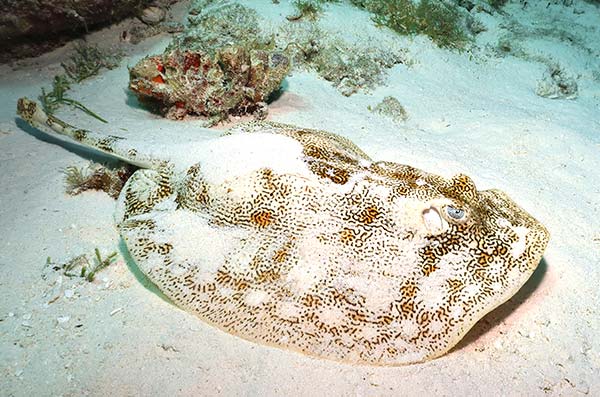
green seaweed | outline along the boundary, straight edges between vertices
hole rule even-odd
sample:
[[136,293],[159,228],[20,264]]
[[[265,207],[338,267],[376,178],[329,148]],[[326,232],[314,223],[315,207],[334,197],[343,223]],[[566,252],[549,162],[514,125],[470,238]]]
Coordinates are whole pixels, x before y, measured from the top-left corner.
[[78,83],[90,77],[97,75],[102,68],[113,69],[118,66],[121,56],[120,54],[111,54],[98,48],[97,46],[87,45],[75,45],[75,52],[68,61],[62,62],[61,65],[70,79]]
[[297,20],[302,18],[314,21],[323,10],[322,2],[315,0],[294,0],[292,3],[296,10],[296,14],[288,17],[288,20]]
[[114,252],[104,259],[103,260],[101,256],[98,248],[95,248],[95,264],[93,267],[87,268],[84,266],[81,271],[81,277],[84,277],[87,281],[92,282],[94,279],[96,274],[102,270],[110,265],[116,258],[118,252]]
[[66,75],[58,75],[54,77],[52,85],[52,90],[47,92],[43,87],[42,89],[42,93],[39,98],[45,111],[50,115],[54,114],[62,104],[67,104],[83,111],[89,115],[105,123],[109,123],[107,121],[95,113],[78,101],[67,97],[66,92],[71,88],[71,83]]
[[117,252],[112,253],[104,259],[101,257],[99,249],[95,248],[95,259],[93,263],[91,263],[85,254],[80,255],[73,258],[62,264],[57,264],[52,261],[50,257],[47,257],[46,266],[52,266],[53,270],[58,271],[62,270],[63,274],[67,277],[80,277],[89,282],[93,282],[97,273],[104,269],[114,262],[117,256]]
[[461,49],[469,40],[468,36],[463,29],[461,15],[456,5],[430,0],[421,0],[416,4],[411,0],[353,0],[352,3],[373,13],[373,19],[378,25],[386,26],[399,33],[406,35],[425,34],[439,47],[446,48]]
[[46,113],[53,114],[60,106],[64,98],[64,95],[67,90],[70,89],[70,83],[65,75],[58,75],[54,77],[52,87],[52,91],[46,92],[44,88],[42,88],[42,94],[40,98],[42,105]]
[[406,63],[406,55],[404,50],[391,43],[387,46],[380,45],[374,46],[367,42],[349,42],[335,35],[327,34],[315,23],[302,22],[286,25],[281,29],[278,37],[281,41],[280,47],[285,46],[283,51],[287,53],[293,59],[295,67],[303,67],[316,72],[324,79],[331,82],[344,96],[349,96],[361,90],[369,90],[381,84],[385,79],[387,70],[397,64]]
[[66,74],[60,74],[55,76],[52,84],[52,91],[47,91],[42,87],[42,93],[39,97],[45,111],[51,115],[57,111],[61,105],[66,104],[76,108],[97,119],[105,123],[109,123],[106,120],[88,108],[80,102],[66,96],[66,92],[70,89],[73,83],[78,83],[90,77],[97,75],[102,68],[112,69],[118,66],[122,54],[112,54],[106,51],[100,50],[97,46],[83,45],[76,45],[74,53],[67,61],[60,63]]

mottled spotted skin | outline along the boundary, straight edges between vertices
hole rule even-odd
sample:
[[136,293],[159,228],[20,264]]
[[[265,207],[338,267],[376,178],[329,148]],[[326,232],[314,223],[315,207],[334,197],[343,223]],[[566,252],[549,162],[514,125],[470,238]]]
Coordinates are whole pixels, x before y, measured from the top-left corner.
[[134,165],[144,168],[158,168],[164,163],[164,159],[157,159],[147,155],[138,156],[135,148],[128,147],[123,137],[112,135],[99,134],[94,132],[82,129],[78,129],[59,119],[51,115],[45,114],[42,109],[37,103],[26,98],[20,98],[17,104],[17,112],[21,118],[30,124],[43,130],[55,132],[69,137],[83,145],[89,146]]
[[[396,365],[423,361],[445,354],[484,315],[512,296],[527,280],[540,261],[550,236],[544,227],[499,190],[478,191],[470,178],[462,174],[448,179],[404,165],[388,162],[375,162],[349,141],[333,134],[274,123],[248,123],[232,129],[231,134],[271,133],[286,136],[302,144],[298,155],[307,171],[279,173],[269,168],[250,169],[243,175],[211,184],[205,176],[201,162],[179,172],[168,162],[155,161],[132,176],[120,196],[116,217],[119,230],[139,268],[175,303],[229,333],[260,343],[288,348],[323,358],[355,363]],[[20,101],[19,112],[24,119],[38,125],[46,120],[37,108]],[[71,136],[67,125],[52,118],[49,127]],[[91,142],[91,132],[85,132],[84,143],[99,148],[101,141]],[[135,159],[144,155],[137,149]]]

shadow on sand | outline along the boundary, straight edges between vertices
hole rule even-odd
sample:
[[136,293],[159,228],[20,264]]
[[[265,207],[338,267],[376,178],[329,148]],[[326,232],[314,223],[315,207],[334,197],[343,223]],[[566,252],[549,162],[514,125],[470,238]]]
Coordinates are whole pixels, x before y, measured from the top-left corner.
[[121,255],[125,261],[126,265],[138,282],[142,285],[148,290],[170,304],[174,304],[168,297],[161,292],[158,288],[139,268],[135,261],[130,254],[126,245],[122,237],[119,242],[119,250]]
[[[63,137],[54,132],[54,134],[45,132],[33,127],[23,120],[17,117],[16,116],[15,123],[18,128],[37,139],[44,142],[59,146],[70,152],[79,156],[85,159],[104,164],[110,164],[120,162],[116,158],[98,151],[97,149],[89,148],[81,144],[70,141],[68,137]],[[110,132],[106,131],[107,135]]]
[[519,306],[530,297],[535,290],[539,287],[547,271],[547,263],[543,257],[540,263],[532,275],[529,279],[514,296],[478,321],[457,345],[451,351],[461,350],[468,345],[474,342],[502,322]]

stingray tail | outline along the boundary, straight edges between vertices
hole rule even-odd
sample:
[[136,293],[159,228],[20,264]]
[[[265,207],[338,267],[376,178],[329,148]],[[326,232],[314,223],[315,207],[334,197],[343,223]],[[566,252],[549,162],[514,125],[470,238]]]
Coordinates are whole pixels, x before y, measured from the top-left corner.
[[92,148],[124,161],[142,168],[155,168],[160,165],[163,161],[139,153],[134,148],[127,146],[127,140],[123,137],[107,134],[101,134],[83,129],[79,129],[45,112],[38,103],[27,98],[19,98],[17,106],[17,114],[25,121],[32,126],[49,133],[53,132],[70,138],[85,146]]

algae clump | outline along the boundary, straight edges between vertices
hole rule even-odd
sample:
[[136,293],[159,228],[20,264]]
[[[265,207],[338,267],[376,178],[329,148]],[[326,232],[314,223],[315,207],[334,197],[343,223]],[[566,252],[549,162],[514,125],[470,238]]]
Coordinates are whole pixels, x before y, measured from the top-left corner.
[[408,35],[423,34],[428,36],[438,47],[461,49],[470,40],[463,28],[463,19],[457,5],[450,3],[428,0],[421,0],[416,4],[411,0],[351,0],[353,4],[374,14],[373,19],[377,24],[388,27],[398,33]]
[[370,90],[383,83],[385,79],[387,70],[395,65],[408,63],[405,49],[401,48],[394,42],[379,43],[379,45],[373,45],[368,40],[364,42],[352,42],[342,39],[336,35],[328,34],[315,23],[294,23],[283,27],[280,31],[278,44],[279,48],[285,47],[293,60],[295,68],[303,68],[317,72],[321,77],[330,82],[345,96],[349,96],[361,90]]
[[97,163],[91,163],[85,167],[68,166],[64,171],[65,177],[66,192],[70,195],[77,195],[88,190],[100,190],[105,192],[114,199],[117,199],[123,187],[126,182],[136,169],[132,166],[128,164],[123,164],[117,167],[110,167]]
[[323,10],[321,2],[312,0],[294,0],[293,4],[296,10],[296,14],[287,17],[288,20],[297,20],[303,18],[310,20],[316,20],[318,16]]
[[73,83],[80,83],[84,80],[98,74],[102,68],[112,69],[117,67],[120,61],[121,53],[112,53],[100,49],[96,46],[84,45],[75,45],[75,53],[67,60],[61,63],[61,65],[65,71],[65,74],[59,74],[54,77],[51,90],[47,91],[42,87],[42,93],[39,98],[46,112],[51,115],[59,109],[61,105],[66,104],[81,110],[93,117],[107,124],[107,121],[92,111],[80,102],[66,96],[66,94]]
[[382,101],[373,108],[370,105],[368,109],[374,113],[379,114],[391,119],[395,122],[400,122],[408,120],[408,113],[397,98],[390,96],[386,96]]
[[109,123],[107,121],[92,111],[80,102],[66,96],[66,92],[71,88],[71,83],[69,79],[66,75],[58,75],[54,77],[51,91],[47,91],[42,87],[42,92],[39,98],[45,111],[52,116],[59,108],[62,104],[66,104],[81,110],[93,117],[105,123]]
[[328,3],[336,3],[340,0],[294,0],[292,3],[296,10],[296,14],[291,15],[285,18],[291,21],[302,19],[306,19],[314,22],[323,11],[323,4]]
[[61,63],[61,65],[70,79],[78,83],[90,77],[97,75],[102,68],[113,69],[118,66],[122,57],[122,53],[113,53],[101,49],[97,46],[93,45],[84,45],[80,44],[75,46],[75,53],[66,61]]
[[98,248],[94,249],[95,258],[91,263],[86,254],[83,254],[73,258],[64,263],[59,264],[52,261],[50,257],[47,258],[46,265],[51,267],[53,270],[58,271],[62,270],[63,274],[68,277],[80,277],[89,282],[93,282],[97,273],[111,265],[117,258],[117,252],[113,252],[103,259]]

